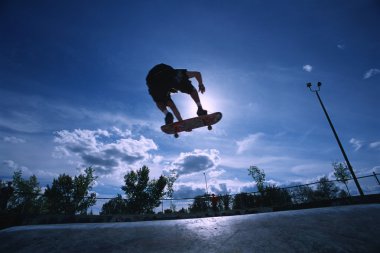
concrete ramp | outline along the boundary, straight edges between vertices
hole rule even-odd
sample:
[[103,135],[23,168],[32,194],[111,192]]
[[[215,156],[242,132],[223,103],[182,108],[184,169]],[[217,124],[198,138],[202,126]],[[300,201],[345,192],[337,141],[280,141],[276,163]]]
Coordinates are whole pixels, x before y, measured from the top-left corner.
[[205,252],[335,252],[380,252],[380,204],[370,204],[368,205],[345,206],[258,214],[235,216],[180,220],[119,223],[46,225],[14,227],[0,231],[0,252],[12,253],[17,252],[33,253],[46,252],[92,252],[194,252],[198,253]]

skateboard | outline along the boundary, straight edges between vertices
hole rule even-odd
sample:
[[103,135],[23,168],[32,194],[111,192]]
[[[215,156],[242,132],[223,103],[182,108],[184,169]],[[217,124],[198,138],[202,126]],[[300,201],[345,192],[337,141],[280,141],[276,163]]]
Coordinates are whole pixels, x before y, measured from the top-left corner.
[[175,138],[179,137],[178,133],[185,131],[189,132],[196,128],[204,127],[207,126],[208,130],[212,130],[212,125],[213,125],[220,121],[222,117],[222,113],[218,112],[217,112],[210,114],[187,119],[179,122],[175,122],[171,124],[161,126],[161,129],[164,133],[169,134],[173,134]]

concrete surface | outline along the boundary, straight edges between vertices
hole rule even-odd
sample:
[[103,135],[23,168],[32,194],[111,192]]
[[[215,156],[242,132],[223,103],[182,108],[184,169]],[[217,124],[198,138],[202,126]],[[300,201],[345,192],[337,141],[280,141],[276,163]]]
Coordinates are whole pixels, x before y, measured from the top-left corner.
[[372,204],[368,205],[346,206],[257,214],[236,216],[180,220],[120,223],[45,225],[14,227],[0,231],[0,251],[5,253],[20,252],[36,253],[43,252],[159,252],[275,252],[380,252],[380,204]]

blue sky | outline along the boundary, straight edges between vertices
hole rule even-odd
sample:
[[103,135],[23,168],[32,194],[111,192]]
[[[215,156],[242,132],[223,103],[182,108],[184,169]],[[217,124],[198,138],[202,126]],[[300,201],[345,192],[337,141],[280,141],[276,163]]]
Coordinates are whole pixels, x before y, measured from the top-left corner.
[[[268,182],[284,185],[296,182],[311,182],[324,175],[331,176],[333,161],[344,161],[342,156],[315,95],[306,88],[306,82],[323,82],[321,96],[328,110],[352,164],[359,176],[380,171],[380,36],[378,29],[380,22],[380,6],[379,1],[156,1],[1,1],[0,9],[0,177],[8,180],[16,169],[21,169],[25,176],[36,174],[43,187],[62,173],[76,175],[86,166],[94,166],[99,177],[94,190],[101,196],[115,196],[123,182],[123,175],[146,164],[151,170],[151,176],[157,178],[160,174],[175,171],[180,175],[175,185],[176,197],[191,197],[204,192],[204,172],[211,192],[233,192],[256,190],[247,172],[248,167],[254,164],[266,172]],[[211,131],[200,129],[182,135],[176,139],[159,131],[164,117],[155,106],[147,91],[145,76],[151,67],[162,62],[180,68],[201,71],[207,91],[200,98],[206,110],[223,112],[223,119]],[[195,116],[196,106],[186,94],[177,94],[172,96],[184,118]],[[376,184],[362,181],[369,189]]]

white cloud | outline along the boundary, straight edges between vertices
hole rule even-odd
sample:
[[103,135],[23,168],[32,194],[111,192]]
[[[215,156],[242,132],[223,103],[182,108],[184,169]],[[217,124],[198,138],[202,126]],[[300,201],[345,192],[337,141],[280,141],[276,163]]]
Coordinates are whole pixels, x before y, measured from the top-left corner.
[[23,139],[12,136],[6,136],[8,137],[4,137],[3,140],[4,142],[8,143],[17,144],[23,143],[27,142]]
[[[241,192],[252,192],[257,190],[255,183],[250,181],[243,181],[236,179],[223,179],[216,180],[213,183],[212,180],[208,180],[208,185],[207,189],[208,193],[223,194],[235,194]],[[197,182],[197,183],[193,181],[185,183],[181,182],[176,182],[175,185],[174,198],[193,198],[196,196],[200,196],[206,194],[206,187],[205,183],[203,179],[203,174]]]
[[206,192],[205,187],[200,185],[198,186],[192,185],[182,184],[176,186],[175,189],[173,197],[176,198],[193,198],[197,196],[201,196],[205,194]]
[[2,175],[0,176],[7,176],[11,177],[15,171],[21,171],[24,176],[31,176],[32,174],[28,167],[22,166],[21,166],[12,160],[4,160],[2,163],[2,168],[5,170],[1,173]]
[[231,190],[227,188],[227,184],[225,183],[220,183],[217,185],[211,185],[210,190],[213,194],[214,193],[218,195],[225,194],[230,194],[231,192]]
[[370,69],[364,74],[363,79],[368,79],[378,74],[380,74],[380,69],[375,68],[371,68],[373,69]]
[[152,160],[153,163],[156,164],[160,164],[163,160],[164,162],[164,157],[159,155],[155,155]]
[[337,45],[338,49],[343,50],[346,48],[345,44],[339,44]]
[[33,175],[37,176],[38,179],[44,179],[49,178],[58,177],[58,173],[53,172],[49,170],[33,169],[29,169],[28,167],[21,165],[16,162],[12,160],[3,160],[1,165],[0,176],[3,177],[11,179],[16,171],[21,171],[23,179],[24,178],[29,177]]
[[303,71],[304,70],[308,72],[311,72],[313,68],[312,66],[307,64],[308,65],[304,65],[303,67]]
[[262,133],[255,133],[257,134],[252,134],[240,141],[236,141],[237,147],[237,154],[240,154],[249,149],[255,144],[256,144],[261,137],[265,135]]
[[184,175],[189,175],[195,173],[202,172],[216,168],[219,163],[220,159],[219,155],[219,151],[214,149],[210,149],[202,150],[196,149],[192,152],[180,153],[179,157],[172,163],[169,170],[176,172],[179,176]]
[[321,166],[324,166],[324,164],[320,165],[321,164],[316,164],[312,163],[314,164],[302,164],[294,166],[290,169],[291,172],[297,175],[304,174],[313,174],[310,172],[317,172]]
[[208,173],[208,176],[211,178],[216,178],[224,174],[226,171],[222,169],[223,170],[213,170]]
[[373,142],[369,144],[370,148],[377,149],[375,148],[380,148],[380,141],[376,141],[378,142]]
[[125,137],[130,135],[130,131],[121,131],[118,129],[114,128],[110,131],[102,130],[85,130],[77,129],[73,131],[64,130],[56,132],[56,136],[54,140],[58,145],[53,153],[53,157],[57,158],[68,157],[75,157],[86,166],[92,166],[99,174],[110,174],[117,170],[124,170],[131,165],[136,163],[154,159],[149,152],[152,150],[157,150],[158,148],[154,141],[143,136],[138,139],[135,139],[131,137]]
[[133,134],[132,133],[129,129],[124,130],[124,131],[116,127],[113,127],[112,129],[118,136],[123,137],[129,137]]
[[10,160],[5,160],[4,159],[3,164],[7,169],[15,170],[19,167],[14,161]]
[[[64,103],[57,102],[56,100],[36,95],[23,95],[19,93],[10,92],[5,90],[0,90],[0,107],[6,111],[6,114],[0,115],[0,126],[6,129],[16,132],[33,133],[50,132],[54,129],[66,129],[72,125],[74,121],[76,125],[95,126],[119,126],[117,127],[126,126],[130,129],[143,127],[147,129],[154,129],[155,125],[145,119],[133,118],[128,115],[125,111],[110,111],[105,108],[100,109],[86,108],[76,105],[71,105]],[[129,130],[118,130],[126,136]]]
[[350,145],[351,143],[354,148],[356,152],[357,151],[363,146],[363,141],[353,138],[350,139]]

